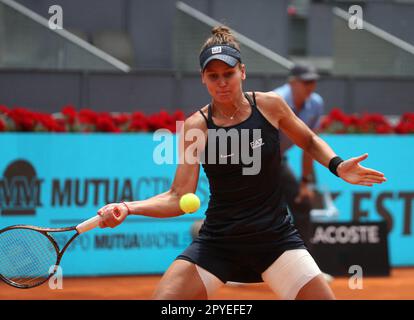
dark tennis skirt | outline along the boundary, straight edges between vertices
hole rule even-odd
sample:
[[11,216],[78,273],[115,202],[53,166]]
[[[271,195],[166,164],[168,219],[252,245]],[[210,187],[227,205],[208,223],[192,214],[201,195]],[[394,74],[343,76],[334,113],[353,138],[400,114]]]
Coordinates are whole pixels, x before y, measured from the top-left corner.
[[176,258],[189,261],[205,269],[216,276],[224,283],[228,281],[247,283],[252,283],[263,282],[261,275],[267,268],[287,250],[298,249],[307,249],[297,230],[290,232],[288,236],[275,238],[273,240],[260,238],[252,239],[247,243],[245,242],[206,240],[199,236],[187,247],[185,251]]

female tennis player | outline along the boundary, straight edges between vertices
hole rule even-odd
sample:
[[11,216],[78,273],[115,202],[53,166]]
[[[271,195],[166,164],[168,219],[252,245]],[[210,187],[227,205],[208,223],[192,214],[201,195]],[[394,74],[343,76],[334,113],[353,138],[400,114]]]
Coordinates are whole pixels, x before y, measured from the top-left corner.
[[[130,214],[162,218],[177,216],[184,214],[178,204],[182,195],[196,191],[201,163],[208,178],[211,193],[205,220],[198,236],[176,259],[164,274],[154,294],[153,299],[206,299],[212,296],[221,285],[228,281],[248,283],[265,281],[280,299],[334,299],[334,295],[289,217],[281,191],[280,168],[279,129],[283,131],[290,139],[319,162],[348,183],[369,186],[386,181],[383,173],[361,166],[360,162],[367,158],[366,154],[344,161],[320,138],[311,131],[292,111],[282,98],[274,93],[255,92],[243,93],[242,84],[246,77],[246,68],[242,62],[239,44],[226,26],[219,26],[212,29],[212,35],[203,45],[200,55],[201,78],[211,97],[211,103],[197,111],[186,119],[180,137],[180,144],[183,150],[172,185],[168,191],[145,200],[110,204],[101,208],[98,212],[104,219],[100,227],[116,227]],[[231,139],[221,139],[217,132],[228,133],[241,137],[239,142],[240,152],[234,152]],[[186,139],[187,134],[194,136],[194,132],[199,132],[203,135],[197,139]],[[247,164],[245,160],[252,153],[256,162]],[[189,161],[189,155],[197,154],[198,161]],[[219,143],[226,145],[214,146],[218,136]],[[247,131],[249,140],[242,138]],[[250,173],[245,169],[252,169]]]

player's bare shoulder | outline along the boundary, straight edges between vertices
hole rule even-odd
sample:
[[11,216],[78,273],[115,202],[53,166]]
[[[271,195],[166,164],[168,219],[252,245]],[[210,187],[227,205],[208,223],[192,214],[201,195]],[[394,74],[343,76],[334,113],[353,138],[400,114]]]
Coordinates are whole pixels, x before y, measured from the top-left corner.
[[266,118],[270,122],[276,127],[278,127],[278,123],[280,119],[284,117],[285,111],[285,103],[282,97],[277,94],[273,92],[255,92],[256,96],[256,100],[257,106],[259,110]]
[[[186,118],[183,126],[181,126],[179,134],[180,134],[180,144],[184,145],[184,150],[190,147],[191,152],[185,152],[184,154],[180,154],[181,159],[183,159],[185,164],[200,164],[194,161],[194,156],[199,157],[204,149],[207,138],[207,134],[208,130],[206,121],[204,117],[205,115],[207,119],[206,108],[202,108],[201,110],[198,110]],[[199,112],[203,112],[204,116]],[[193,153],[197,150],[196,154]]]
[[208,110],[208,106],[206,106],[198,110],[192,114],[185,120],[184,124],[185,126],[185,130],[194,129],[199,129],[203,131],[207,131],[207,126],[206,121],[202,114],[201,115],[200,110],[205,116],[207,119]]
[[275,114],[283,111],[284,101],[284,100],[281,96],[274,92],[269,91],[271,92],[257,92],[256,95],[256,100],[258,105],[263,109],[267,111],[271,112]]

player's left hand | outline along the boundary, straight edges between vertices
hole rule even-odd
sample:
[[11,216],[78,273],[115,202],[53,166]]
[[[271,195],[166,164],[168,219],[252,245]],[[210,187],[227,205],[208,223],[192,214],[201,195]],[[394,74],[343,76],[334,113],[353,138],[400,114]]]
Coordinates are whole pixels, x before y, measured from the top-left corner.
[[99,225],[102,228],[110,227],[113,228],[117,226],[123,222],[128,215],[129,211],[125,203],[113,203],[106,205],[98,210],[97,214],[99,215],[103,218]]
[[359,163],[368,158],[368,154],[365,154],[358,157],[354,157],[347,160],[343,162],[338,166],[337,171],[338,175],[344,180],[349,183],[354,184],[366,186],[371,186],[375,183],[381,184],[387,180],[382,172],[377,171],[372,169],[361,166]]

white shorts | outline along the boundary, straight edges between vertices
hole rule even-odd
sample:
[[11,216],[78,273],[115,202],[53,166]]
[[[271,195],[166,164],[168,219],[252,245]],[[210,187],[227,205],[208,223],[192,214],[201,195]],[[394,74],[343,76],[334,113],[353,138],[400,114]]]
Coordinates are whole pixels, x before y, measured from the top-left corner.
[[262,278],[279,297],[284,300],[291,300],[295,299],[301,288],[315,277],[322,273],[313,258],[306,249],[286,250],[271,266],[262,273]]

